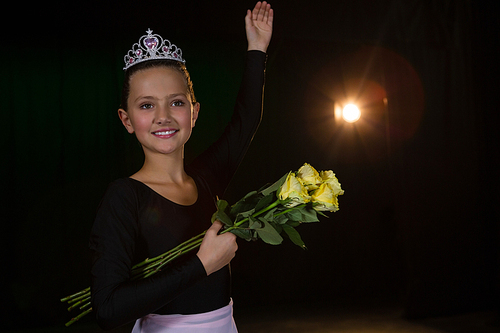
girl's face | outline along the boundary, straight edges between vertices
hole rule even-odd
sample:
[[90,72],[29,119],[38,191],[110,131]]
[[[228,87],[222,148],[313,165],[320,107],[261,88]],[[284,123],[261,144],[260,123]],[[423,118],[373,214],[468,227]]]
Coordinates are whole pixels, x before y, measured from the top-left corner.
[[155,67],[139,71],[130,77],[130,93],[128,99],[128,110],[119,109],[119,116],[129,133],[134,133],[144,149],[145,154],[153,153],[168,154],[178,153],[182,154],[184,145],[189,138],[198,116],[199,110],[199,103],[193,105],[183,75],[174,69],[163,67]]

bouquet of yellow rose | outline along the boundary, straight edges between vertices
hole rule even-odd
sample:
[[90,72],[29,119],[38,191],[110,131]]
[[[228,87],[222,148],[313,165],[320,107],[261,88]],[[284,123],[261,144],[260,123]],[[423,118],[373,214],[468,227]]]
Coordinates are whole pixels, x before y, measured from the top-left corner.
[[[249,193],[231,207],[226,200],[217,200],[217,210],[212,217],[212,222],[219,219],[224,225],[224,230],[220,233],[231,232],[247,241],[260,239],[268,244],[279,245],[283,240],[283,236],[287,237],[295,244],[305,249],[305,245],[295,228],[302,223],[318,222],[318,214],[324,215],[324,211],[336,212],[339,208],[338,197],[344,193],[338,180],[331,170],[318,172],[310,165],[306,163],[296,172],[289,172],[274,184]],[[140,279],[148,277],[158,272],[163,267],[180,256],[199,247],[205,234],[203,232],[158,257],[146,259],[132,268],[132,280]],[[71,319],[65,326],[70,325],[92,311],[90,304],[90,287],[64,298],[60,300],[71,305],[67,311],[77,308],[83,311],[77,316]]]

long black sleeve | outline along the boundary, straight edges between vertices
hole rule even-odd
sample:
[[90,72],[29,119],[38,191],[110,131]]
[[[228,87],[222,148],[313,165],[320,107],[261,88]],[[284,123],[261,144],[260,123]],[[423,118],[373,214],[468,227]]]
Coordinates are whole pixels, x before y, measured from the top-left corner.
[[203,153],[195,159],[189,167],[195,169],[208,180],[212,188],[213,193],[221,197],[242,160],[253,138],[262,118],[263,92],[265,80],[265,75],[266,53],[256,50],[247,52],[246,65],[236,102],[233,114],[230,122],[219,139]]

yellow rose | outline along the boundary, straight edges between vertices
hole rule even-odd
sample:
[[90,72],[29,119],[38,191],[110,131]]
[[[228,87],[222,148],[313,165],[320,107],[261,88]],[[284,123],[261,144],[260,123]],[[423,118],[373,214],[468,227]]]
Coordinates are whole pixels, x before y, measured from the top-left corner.
[[336,196],[344,194],[344,192],[341,188],[341,185],[335,175],[331,170],[327,170],[329,171],[321,171],[320,176],[321,177],[323,182],[329,184],[333,192]]
[[337,195],[335,195],[333,190],[328,183],[324,183],[312,194],[311,198],[313,203],[313,208],[318,211],[327,211],[334,212],[339,210]]
[[306,187],[308,191],[312,190],[317,189],[322,182],[322,179],[319,174],[310,164],[306,163],[298,170],[297,175],[298,180]]
[[279,196],[280,200],[292,199],[286,206],[288,207],[292,207],[302,203],[310,202],[310,197],[306,189],[299,181],[291,171],[287,176],[286,180],[283,184],[280,189]]

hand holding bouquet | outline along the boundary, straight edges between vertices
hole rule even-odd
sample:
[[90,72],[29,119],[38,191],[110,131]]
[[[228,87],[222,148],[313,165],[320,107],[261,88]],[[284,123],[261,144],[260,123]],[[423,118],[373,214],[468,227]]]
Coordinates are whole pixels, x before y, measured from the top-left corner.
[[[225,225],[222,233],[231,232],[247,241],[260,239],[269,244],[276,245],[281,244],[283,237],[287,237],[295,244],[305,249],[305,245],[295,228],[302,223],[318,222],[318,214],[325,216],[324,211],[334,212],[339,209],[338,196],[344,193],[335,175],[331,170],[318,172],[310,165],[306,163],[296,172],[289,172],[274,184],[249,193],[231,207],[226,200],[217,200],[217,210],[212,217],[212,222],[219,220]],[[203,232],[158,257],[147,259],[131,268],[133,280],[148,277],[158,272],[163,267],[183,254],[199,247],[205,234]],[[77,308],[84,311],[65,325],[68,326],[92,311],[90,304],[90,287],[60,300],[72,305],[67,310]]]

